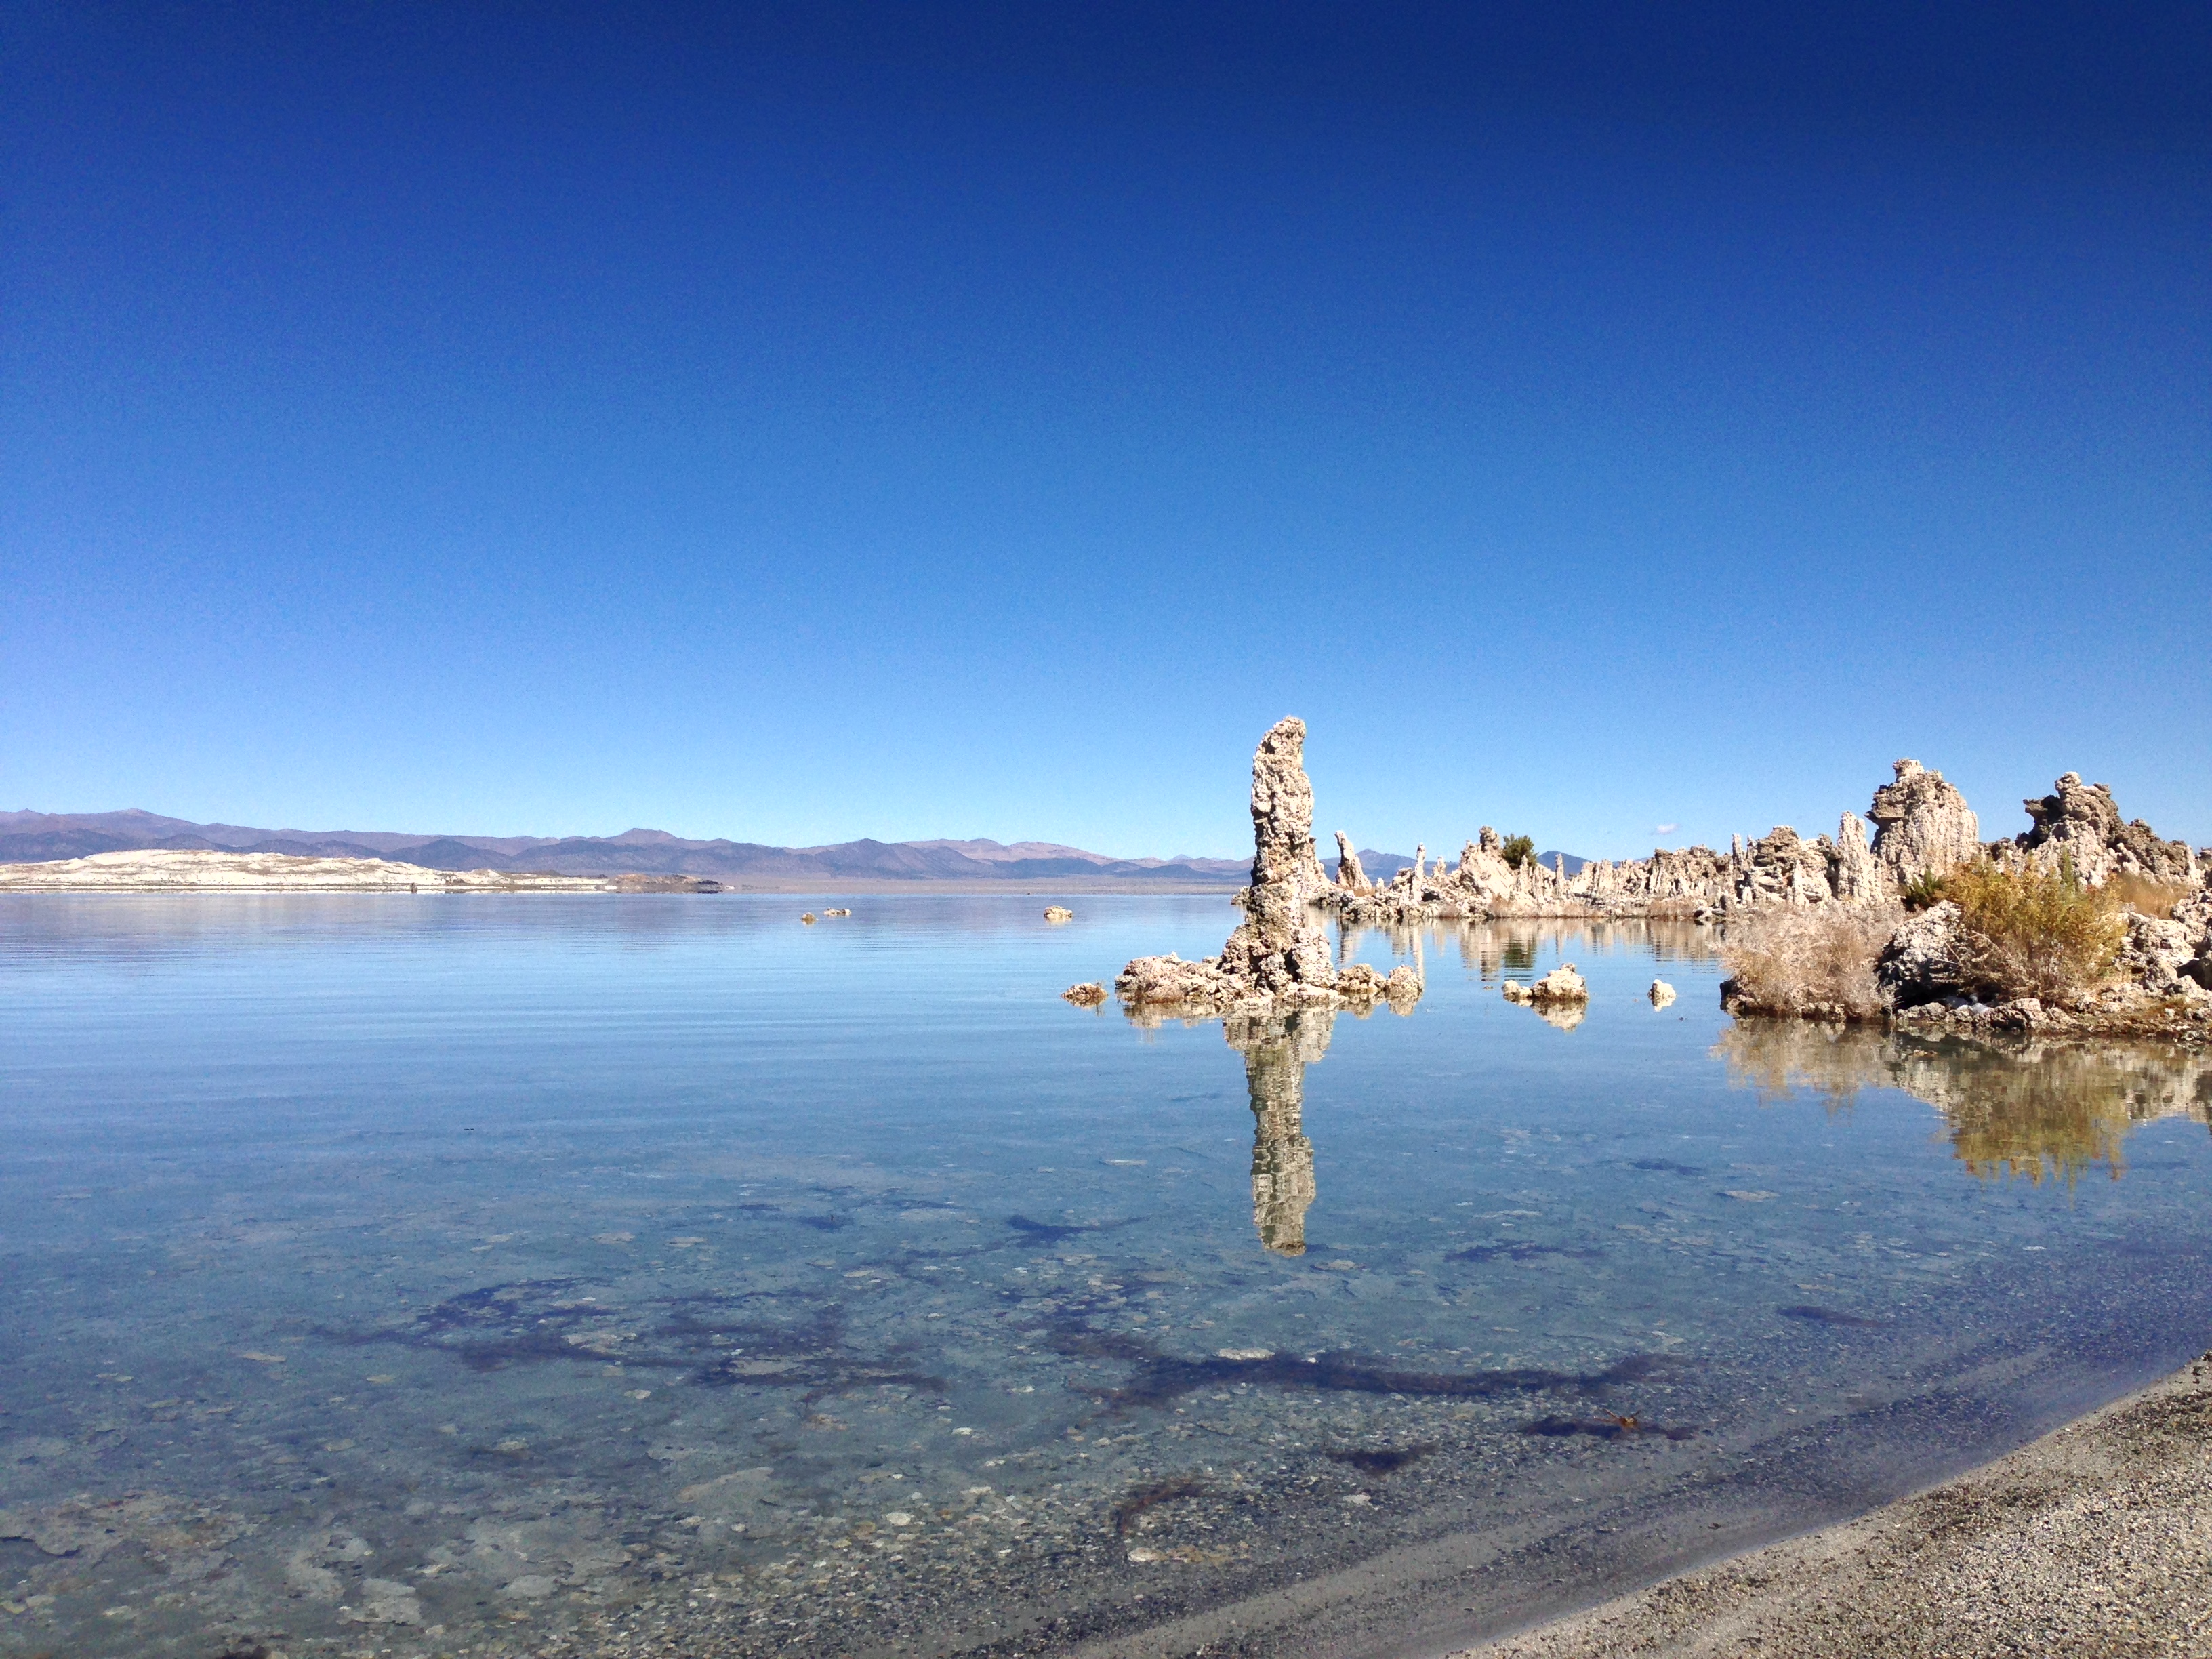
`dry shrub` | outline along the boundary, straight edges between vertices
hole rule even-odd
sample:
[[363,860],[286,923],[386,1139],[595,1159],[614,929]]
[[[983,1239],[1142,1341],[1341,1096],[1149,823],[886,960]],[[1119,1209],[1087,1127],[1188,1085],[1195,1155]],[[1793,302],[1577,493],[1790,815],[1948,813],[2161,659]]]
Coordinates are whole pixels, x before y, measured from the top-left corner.
[[1943,878],[1942,896],[1959,903],[1967,942],[1962,969],[1978,990],[2001,1002],[2029,996],[2061,1004],[2073,1001],[2106,979],[2126,933],[2119,899],[2111,890],[2086,888],[2078,880],[2068,859],[2055,873],[2030,866],[2002,868],[1987,860],[1959,867]]
[[1901,913],[1893,906],[1832,903],[1811,907],[1766,906],[1730,917],[1720,954],[1735,983],[1736,996],[1756,1010],[1783,1014],[1826,1013],[1849,1019],[1874,1018],[1881,1012],[1874,970],[1881,952],[1899,925]]
[[2163,880],[2139,872],[2121,872],[2112,876],[2101,889],[2117,905],[2148,917],[2164,919],[2170,917],[2175,906],[2197,890],[2185,882]]

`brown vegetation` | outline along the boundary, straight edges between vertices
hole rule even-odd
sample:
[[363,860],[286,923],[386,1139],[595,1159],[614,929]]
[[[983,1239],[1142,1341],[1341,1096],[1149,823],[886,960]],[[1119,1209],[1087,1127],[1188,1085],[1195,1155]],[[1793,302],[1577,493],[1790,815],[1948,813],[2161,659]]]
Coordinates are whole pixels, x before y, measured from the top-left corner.
[[2106,882],[2102,890],[2120,907],[2157,920],[2169,918],[2175,906],[2197,890],[2185,882],[2163,879],[2137,872],[2119,872]]
[[1732,980],[1731,1003],[1751,1012],[1866,1020],[1880,1017],[1881,1010],[1874,969],[1881,952],[1899,922],[1899,911],[1893,906],[1831,904],[1810,907],[1764,907],[1730,918],[1720,952]]
[[2073,1002],[2107,978],[2126,933],[2119,896],[2111,890],[2082,886],[2067,860],[2055,873],[2031,867],[2001,867],[1985,860],[1950,872],[1942,881],[1942,896],[1959,903],[1966,939],[1962,967],[1978,991],[1999,1002],[2029,997],[2062,1005]]

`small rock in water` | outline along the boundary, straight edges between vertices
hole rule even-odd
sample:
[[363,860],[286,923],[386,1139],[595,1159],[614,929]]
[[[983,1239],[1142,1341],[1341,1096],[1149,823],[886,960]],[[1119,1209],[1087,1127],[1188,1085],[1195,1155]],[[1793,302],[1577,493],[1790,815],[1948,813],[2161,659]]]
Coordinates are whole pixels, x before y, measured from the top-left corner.
[[1095,1007],[1103,1003],[1107,997],[1107,992],[1102,984],[1096,982],[1085,982],[1073,986],[1062,994],[1064,999],[1079,1006]]
[[817,921],[817,917],[812,912],[802,913],[800,920],[804,925],[814,925]]
[[822,914],[824,918],[837,917],[849,917],[852,914],[851,909],[845,908],[826,908]]
[[1052,923],[1062,923],[1073,920],[1073,913],[1066,908],[1055,905],[1046,908],[1042,914],[1045,920]]
[[1655,978],[1650,988],[1649,998],[1655,1008],[1666,1006],[1676,1000],[1676,993],[1674,988],[1662,980]]
[[1528,1000],[1538,1002],[1585,1002],[1589,999],[1586,982],[1572,963],[1565,963],[1537,981],[1528,989]]

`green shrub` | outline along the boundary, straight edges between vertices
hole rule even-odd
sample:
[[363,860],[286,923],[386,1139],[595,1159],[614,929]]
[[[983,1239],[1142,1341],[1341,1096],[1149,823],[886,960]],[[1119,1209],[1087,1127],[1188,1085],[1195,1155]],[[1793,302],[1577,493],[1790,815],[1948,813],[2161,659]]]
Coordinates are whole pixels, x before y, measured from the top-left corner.
[[1503,855],[1509,866],[1516,867],[1534,864],[1535,858],[1535,845],[1532,837],[1526,835],[1514,835],[1504,839],[1502,849]]
[[2126,931],[2118,896],[2080,884],[2069,858],[2063,854],[2056,873],[2035,868],[2002,868],[1986,860],[1953,870],[1941,882],[1942,897],[1959,903],[1967,944],[1962,967],[1978,991],[2002,1001],[2029,996],[2061,1004],[2075,1000],[2107,978]]
[[1901,893],[1902,901],[1908,911],[1916,913],[1930,908],[1943,898],[1942,886],[1943,879],[1942,874],[1923,872],[1905,884]]

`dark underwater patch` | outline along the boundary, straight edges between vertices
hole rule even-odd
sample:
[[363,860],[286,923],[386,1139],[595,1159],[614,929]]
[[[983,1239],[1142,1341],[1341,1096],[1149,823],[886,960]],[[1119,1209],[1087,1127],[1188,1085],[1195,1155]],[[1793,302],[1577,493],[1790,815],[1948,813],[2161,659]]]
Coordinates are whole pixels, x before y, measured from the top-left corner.
[[1322,1455],[1329,1460],[1371,1474],[1389,1474],[1432,1455],[1438,1448],[1436,1443],[1424,1443],[1408,1447],[1376,1449],[1325,1449]]
[[1586,1261],[1601,1259],[1601,1252],[1593,1249],[1575,1249],[1528,1241],[1512,1241],[1472,1246],[1448,1254],[1445,1260],[1457,1261],[1486,1261],[1499,1259],[1524,1262],[1548,1256]]
[[1887,1322],[1814,1304],[1793,1304],[1778,1308],[1780,1316],[1801,1321],[1844,1327],[1876,1328],[1885,1325]]
[[1113,1231],[1131,1224],[1129,1220],[1065,1224],[1038,1221],[1024,1215],[1015,1214],[1006,1218],[1005,1225],[1023,1235],[1028,1242],[1039,1244],[1056,1243],[1091,1234]]
[[1582,1419],[1550,1415],[1525,1425],[1519,1432],[1530,1435],[1559,1437],[1583,1436],[1613,1440],[1644,1436],[1654,1436],[1677,1442],[1694,1438],[1698,1431],[1695,1427],[1647,1423],[1634,1416],[1611,1416]]
[[1686,1368],[1690,1362],[1665,1355],[1633,1354],[1596,1371],[1572,1372],[1539,1368],[1516,1368],[1460,1372],[1414,1371],[1346,1353],[1326,1352],[1308,1358],[1279,1353],[1261,1359],[1188,1358],[1159,1355],[1133,1337],[1080,1328],[1054,1332],[1052,1340],[1058,1351],[1072,1356],[1125,1361],[1134,1368],[1130,1381],[1119,1388],[1078,1388],[1115,1409],[1163,1406],[1202,1388],[1237,1382],[1328,1392],[1437,1398],[1491,1399],[1521,1393],[1551,1391],[1591,1394]]

